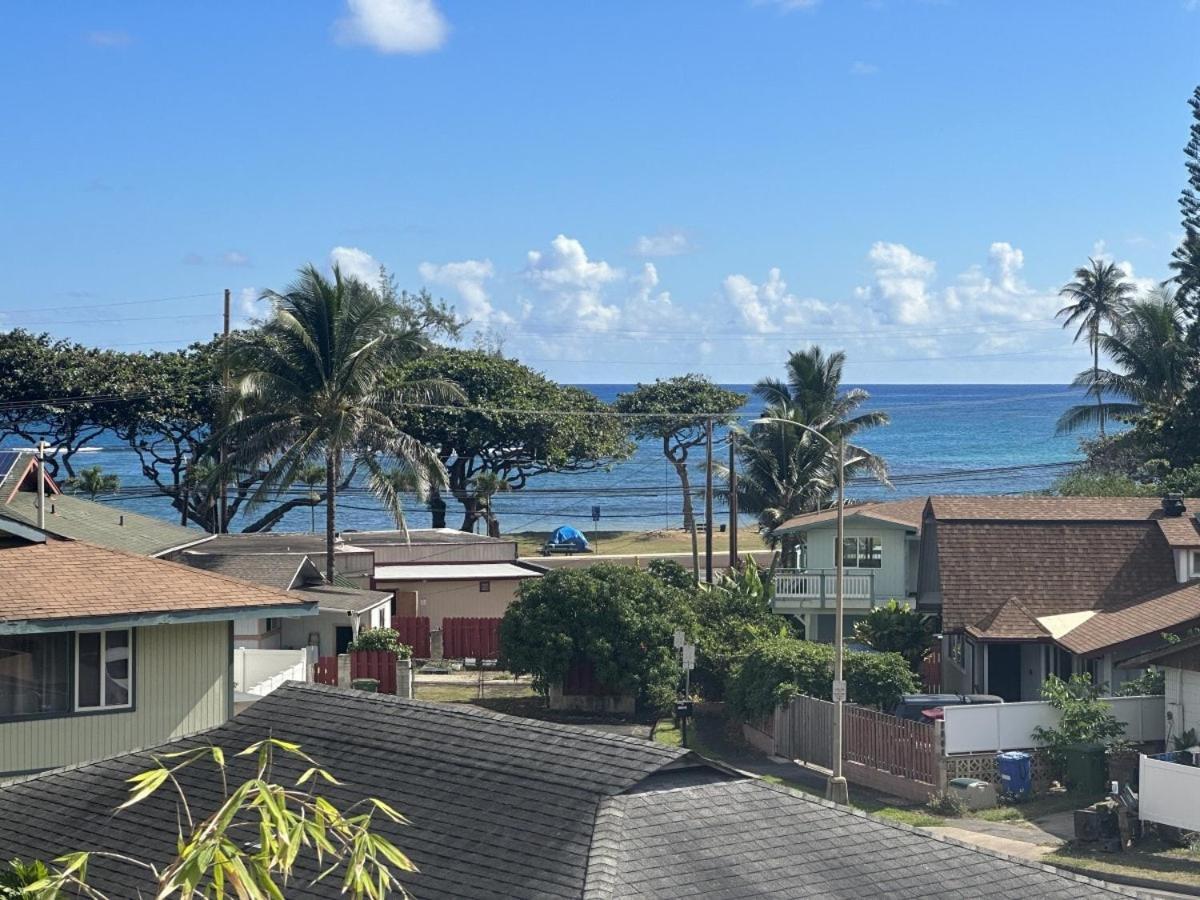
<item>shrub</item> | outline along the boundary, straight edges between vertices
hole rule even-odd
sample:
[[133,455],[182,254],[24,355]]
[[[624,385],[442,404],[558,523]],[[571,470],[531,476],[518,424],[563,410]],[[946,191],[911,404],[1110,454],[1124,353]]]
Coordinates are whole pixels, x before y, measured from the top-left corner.
[[501,650],[507,668],[515,674],[533,674],[535,688],[545,693],[551,684],[563,680],[573,663],[590,662],[597,682],[614,692],[635,694],[643,709],[664,710],[674,701],[680,681],[679,657],[673,646],[673,632],[680,627],[689,635],[696,632],[689,594],[660,580],[650,573],[624,566],[601,564],[581,569],[551,570],[544,578],[523,582],[517,599],[508,607],[500,626]]
[[1111,706],[1100,697],[1100,688],[1092,683],[1090,675],[1079,673],[1071,676],[1068,682],[1054,676],[1049,677],[1042,687],[1042,697],[1061,714],[1057,727],[1036,727],[1031,734],[1034,741],[1043,746],[1052,765],[1061,773],[1065,760],[1064,751],[1073,744],[1103,744],[1110,751],[1125,750],[1128,746],[1124,740],[1125,724],[1117,720],[1111,710]]
[[937,642],[935,631],[935,619],[891,598],[886,604],[875,608],[855,626],[854,635],[855,639],[878,651],[898,653],[906,659],[913,670],[917,671],[924,656]]
[[386,651],[395,652],[399,658],[404,659],[411,658],[413,648],[400,643],[398,632],[390,628],[383,627],[360,630],[357,636],[348,646],[348,651]]
[[1121,685],[1117,692],[1119,696],[1163,695],[1165,691],[1165,671],[1160,669],[1147,668],[1142,675]]
[[968,813],[968,807],[959,797],[940,792],[935,792],[929,796],[926,805],[929,811],[938,815],[950,817],[962,817]]
[[[734,711],[747,720],[760,719],[772,713],[775,708],[801,694],[827,700],[831,699],[833,675],[833,646],[773,634],[753,645],[731,679],[727,700]],[[850,651],[845,654],[844,665],[849,702],[889,709],[896,704],[902,694],[916,692],[917,684],[907,662],[896,653],[869,653]]]

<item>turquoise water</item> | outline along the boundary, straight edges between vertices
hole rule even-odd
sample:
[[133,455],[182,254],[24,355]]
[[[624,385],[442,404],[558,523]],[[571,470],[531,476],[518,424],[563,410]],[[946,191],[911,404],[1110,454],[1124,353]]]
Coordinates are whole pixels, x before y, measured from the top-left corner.
[[[872,398],[866,408],[886,410],[892,417],[891,425],[865,432],[860,443],[887,460],[896,483],[893,490],[868,481],[850,484],[848,495],[860,499],[909,496],[933,493],[1011,493],[1046,489],[1069,462],[1079,459],[1078,436],[1055,437],[1054,424],[1059,415],[1082,397],[1079,391],[1059,385],[865,385]],[[679,528],[681,503],[678,480],[661,455],[658,441],[641,444],[632,458],[603,471],[545,475],[531,479],[526,490],[496,497],[495,505],[503,530],[549,530],[563,523],[590,528],[592,506],[600,506],[600,528]],[[368,529],[393,527],[389,518],[368,496],[354,494],[344,497],[338,508],[338,528]],[[135,455],[105,439],[104,449],[88,459],[121,476],[123,490],[145,488]],[[169,518],[174,514],[162,498],[121,498],[115,502],[132,509]],[[313,520],[306,508],[290,514],[276,530],[309,530]],[[607,402],[630,385],[583,385]],[[407,511],[411,526],[429,525],[429,513],[412,500]],[[703,488],[703,451],[695,454],[694,488]],[[455,501],[450,497],[447,524],[456,528],[462,521]],[[751,403],[742,411],[748,419],[759,413],[760,404]],[[748,392],[748,385],[731,387]]]

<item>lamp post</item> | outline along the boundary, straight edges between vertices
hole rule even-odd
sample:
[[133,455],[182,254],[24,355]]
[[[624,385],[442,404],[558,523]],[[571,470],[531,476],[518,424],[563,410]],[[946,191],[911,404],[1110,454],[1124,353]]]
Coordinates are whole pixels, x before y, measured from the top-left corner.
[[840,432],[836,443],[811,426],[789,419],[774,417],[764,417],[754,420],[752,424],[780,423],[801,429],[825,443],[837,456],[837,506],[835,560],[835,615],[833,699],[834,703],[832,761],[832,773],[827,782],[827,799],[840,804],[848,804],[848,785],[843,773],[843,711],[846,694],[844,675],[844,637],[843,633],[844,613],[844,533],[845,443],[844,436]]

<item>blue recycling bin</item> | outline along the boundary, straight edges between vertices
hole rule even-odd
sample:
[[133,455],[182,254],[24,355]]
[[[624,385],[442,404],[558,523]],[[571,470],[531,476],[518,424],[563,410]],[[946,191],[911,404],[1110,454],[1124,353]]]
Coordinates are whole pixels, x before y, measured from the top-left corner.
[[1032,794],[1032,759],[1030,753],[1015,751],[997,753],[996,758],[996,766],[1000,781],[1000,792],[1002,796],[1014,800],[1027,800]]

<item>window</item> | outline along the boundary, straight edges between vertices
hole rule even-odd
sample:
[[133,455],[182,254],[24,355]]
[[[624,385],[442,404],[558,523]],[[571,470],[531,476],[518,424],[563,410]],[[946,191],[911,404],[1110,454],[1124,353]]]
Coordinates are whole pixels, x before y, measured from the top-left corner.
[[880,568],[882,563],[882,547],[880,539],[875,537],[849,537],[843,539],[843,565],[848,568]]
[[1189,577],[1194,579],[1196,578],[1200,578],[1200,551],[1190,551],[1190,566]]
[[490,581],[479,581],[479,592],[490,592]]
[[70,673],[71,635],[65,632],[53,634],[0,636],[0,718],[27,716],[67,714],[71,707]]
[[268,618],[264,620],[264,633],[269,633],[279,629],[281,626],[281,619],[277,618]]
[[127,707],[131,705],[132,646],[130,629],[77,633],[76,642],[75,710],[88,710]]

